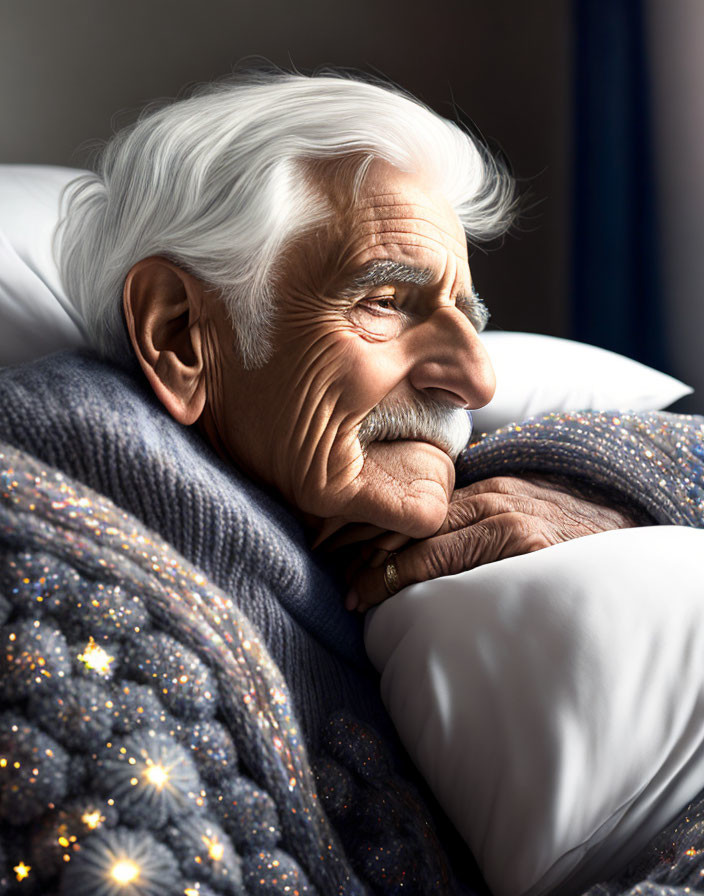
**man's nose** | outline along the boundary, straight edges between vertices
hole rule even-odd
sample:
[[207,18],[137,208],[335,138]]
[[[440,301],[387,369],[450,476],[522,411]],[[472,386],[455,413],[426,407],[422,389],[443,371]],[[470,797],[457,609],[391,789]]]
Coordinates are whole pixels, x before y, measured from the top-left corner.
[[472,324],[460,310],[453,306],[443,306],[433,312],[414,334],[417,340],[413,347],[415,361],[409,377],[411,385],[442,402],[472,409],[481,407],[488,403],[494,395],[496,386],[494,371],[487,353]]

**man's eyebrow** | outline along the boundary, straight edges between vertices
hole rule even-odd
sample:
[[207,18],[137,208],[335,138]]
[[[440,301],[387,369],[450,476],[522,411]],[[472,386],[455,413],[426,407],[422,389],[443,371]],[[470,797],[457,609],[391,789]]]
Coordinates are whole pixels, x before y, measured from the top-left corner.
[[390,260],[378,260],[369,263],[349,280],[339,292],[340,298],[353,298],[366,289],[398,283],[426,286],[431,280],[433,275],[430,270]]
[[[339,292],[340,298],[351,299],[368,289],[395,283],[402,283],[425,287],[432,279],[433,275],[431,270],[414,266],[391,260],[378,260],[371,262],[353,276]],[[456,297],[457,308],[462,311],[472,324],[477,332],[484,330],[490,318],[490,312],[472,285],[470,295],[460,294]]]
[[458,295],[456,299],[456,306],[468,319],[475,329],[477,333],[482,332],[486,327],[490,318],[490,311],[473,286],[470,296],[462,295]]

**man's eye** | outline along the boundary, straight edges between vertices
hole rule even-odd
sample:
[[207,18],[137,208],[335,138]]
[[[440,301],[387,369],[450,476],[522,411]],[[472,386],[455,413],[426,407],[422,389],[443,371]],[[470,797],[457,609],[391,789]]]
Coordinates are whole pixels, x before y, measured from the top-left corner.
[[388,297],[373,297],[362,300],[357,306],[373,314],[383,315],[399,311],[395,298],[387,296]]
[[384,296],[369,296],[355,303],[348,313],[348,318],[360,331],[376,339],[386,340],[397,337],[404,327],[406,317],[395,296],[391,295]]

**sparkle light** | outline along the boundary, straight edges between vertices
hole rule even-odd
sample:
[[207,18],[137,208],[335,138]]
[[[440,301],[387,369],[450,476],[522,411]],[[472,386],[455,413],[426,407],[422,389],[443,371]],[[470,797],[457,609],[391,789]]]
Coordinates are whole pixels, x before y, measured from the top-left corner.
[[161,765],[155,764],[147,767],[143,774],[149,782],[158,789],[160,789],[165,786],[169,779],[169,771]]
[[224,845],[215,837],[209,837],[203,834],[202,839],[208,850],[208,854],[214,861],[218,861],[222,860],[224,853]]
[[108,654],[106,650],[95,642],[91,635],[88,642],[82,653],[78,655],[78,659],[84,663],[86,667],[103,675],[108,672],[111,664],[114,660],[114,657]]
[[118,883],[122,885],[131,883],[139,877],[140,871],[139,866],[134,862],[128,859],[121,859],[114,863],[110,870],[110,876]]
[[81,817],[82,822],[90,829],[94,830],[100,826],[105,820],[105,816],[102,815],[99,810],[85,811]]
[[13,869],[16,875],[17,880],[21,881],[28,877],[31,867],[22,861],[17,865]]

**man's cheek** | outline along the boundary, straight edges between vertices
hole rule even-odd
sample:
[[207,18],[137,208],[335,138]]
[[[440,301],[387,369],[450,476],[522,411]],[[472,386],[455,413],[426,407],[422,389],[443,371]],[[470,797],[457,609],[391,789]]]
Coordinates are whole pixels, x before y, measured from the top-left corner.
[[359,489],[359,478],[363,469],[364,459],[359,443],[353,433],[343,434],[338,426],[328,425],[306,444],[288,452],[291,489],[283,495],[292,503],[305,512],[324,518],[343,515]]

